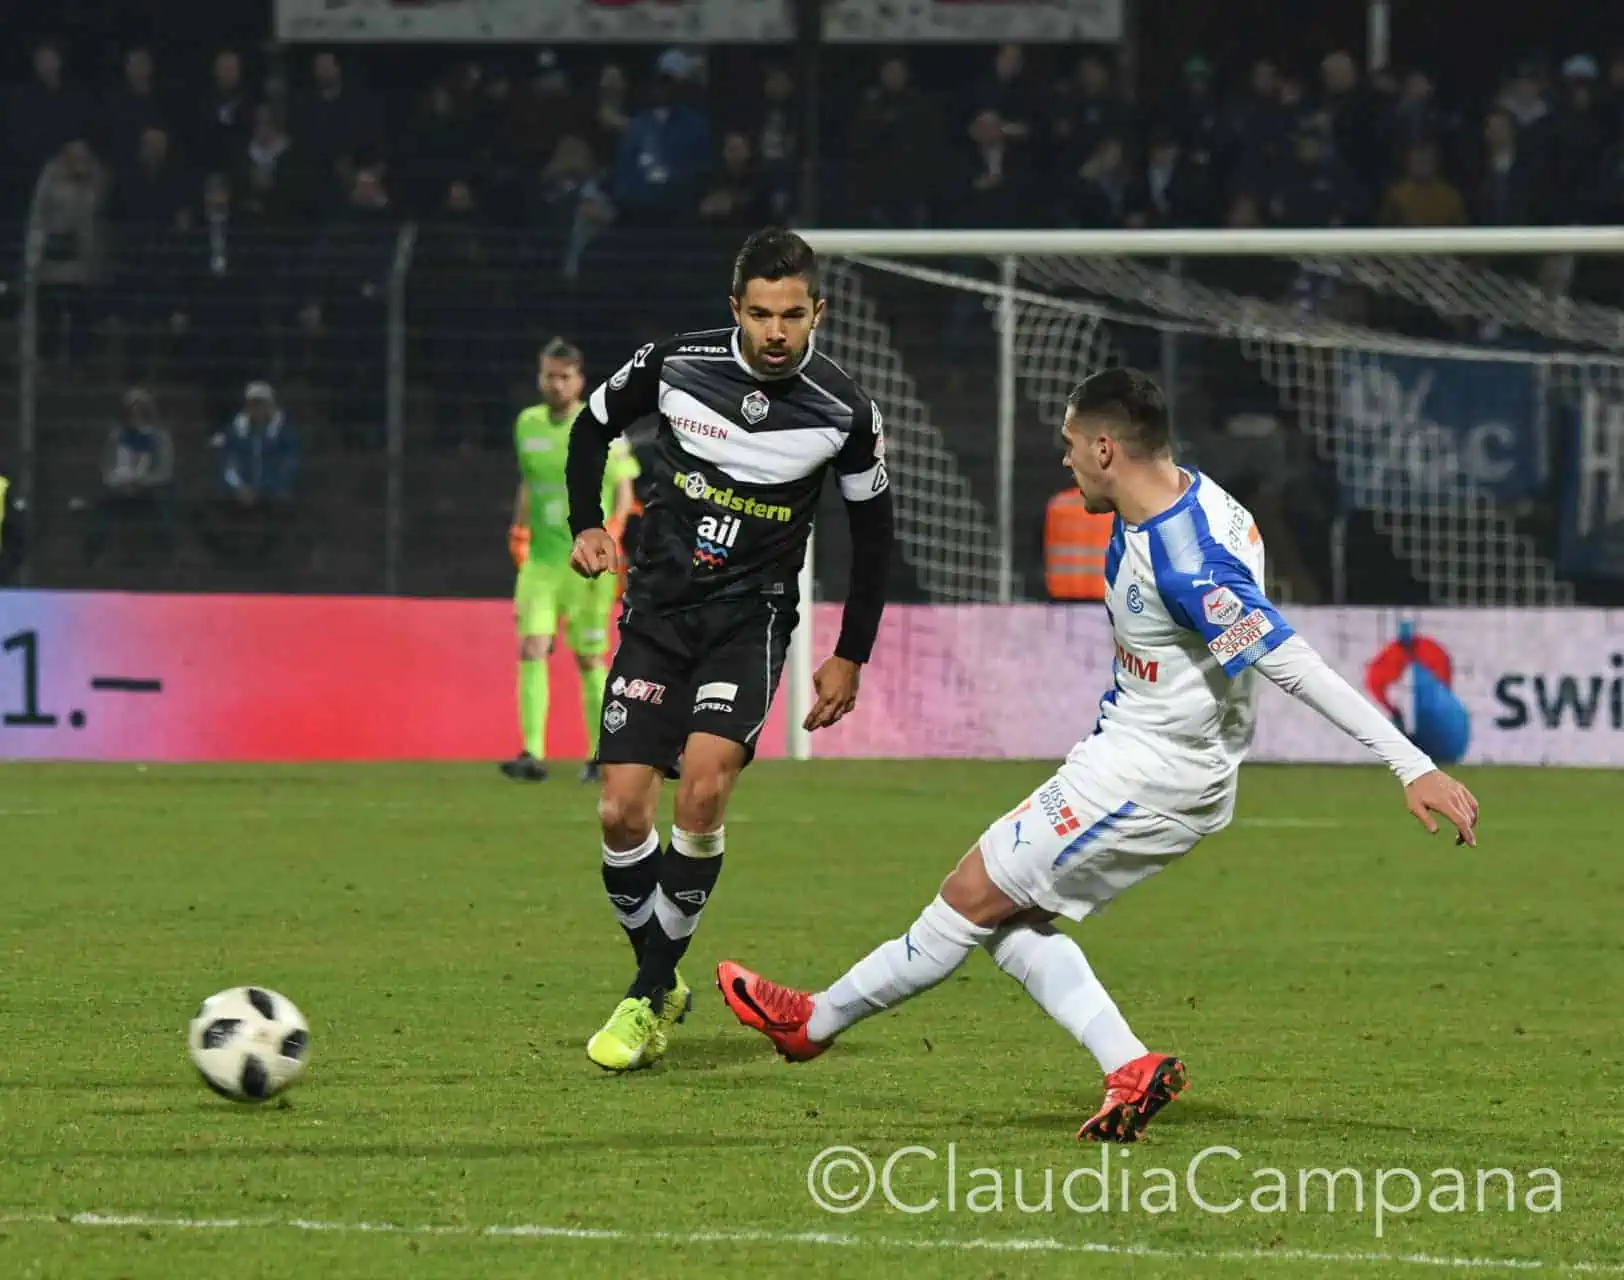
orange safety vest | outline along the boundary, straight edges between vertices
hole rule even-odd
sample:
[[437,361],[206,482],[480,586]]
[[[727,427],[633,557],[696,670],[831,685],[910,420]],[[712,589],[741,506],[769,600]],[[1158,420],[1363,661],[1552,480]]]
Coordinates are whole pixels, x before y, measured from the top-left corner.
[[1048,504],[1045,522],[1045,550],[1046,588],[1051,598],[1061,600],[1103,600],[1106,593],[1105,562],[1114,517],[1088,513],[1081,494],[1074,489],[1054,495]]

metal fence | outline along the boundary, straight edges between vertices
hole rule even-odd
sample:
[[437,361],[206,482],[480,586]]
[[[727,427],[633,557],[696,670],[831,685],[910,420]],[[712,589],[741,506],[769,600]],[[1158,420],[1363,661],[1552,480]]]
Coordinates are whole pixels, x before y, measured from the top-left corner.
[[[511,428],[516,409],[535,400],[535,352],[551,335],[566,334],[589,353],[588,378],[601,377],[649,334],[726,320],[726,270],[736,237],[698,237],[683,244],[631,235],[584,259],[579,239],[563,233],[516,235],[473,226],[423,226],[355,217],[322,230],[277,234],[204,219],[192,227],[126,229],[89,268],[62,260],[44,237],[11,231],[18,269],[4,290],[13,337],[0,345],[15,362],[0,390],[0,412],[15,428],[0,432],[0,464],[25,512],[27,557],[18,579],[37,586],[496,595],[510,588],[502,541],[513,490]],[[260,520],[249,519],[224,482],[229,437],[249,383],[268,382],[299,453],[291,494]],[[173,448],[174,477],[159,493],[112,491],[104,481],[130,390],[145,389]]]
[[[608,373],[640,343],[665,332],[727,322],[726,287],[740,232],[678,235],[610,230],[583,237],[578,224],[518,234],[470,224],[412,224],[354,214],[330,227],[275,234],[204,216],[188,227],[127,228],[110,235],[92,262],[75,262],[43,238],[0,226],[0,253],[17,268],[0,282],[0,394],[0,467],[22,500],[26,559],[4,579],[45,587],[501,596],[512,588],[503,540],[515,483],[510,430],[516,410],[535,400],[535,352],[550,337],[563,334],[586,350],[589,382]],[[1042,598],[1042,507],[1061,482],[1049,405],[999,392],[1008,343],[979,295],[910,284],[889,271],[832,267],[830,347],[885,403],[895,431],[912,422],[914,435],[896,440],[899,468],[918,462],[920,483],[1001,515],[985,532],[928,519],[904,552],[914,572],[896,575],[898,599],[931,598],[932,540],[993,539],[1012,572],[1016,598]],[[1417,587],[1375,533],[1356,548],[1364,578],[1331,592],[1338,516],[1305,434],[1292,434],[1256,458],[1225,443],[1221,460],[1269,492],[1286,483],[1308,499],[1280,517],[1321,591],[1294,597],[1400,602]],[[299,466],[287,500],[245,510],[224,484],[230,431],[249,382],[267,381],[298,444]],[[1111,353],[1161,370],[1181,423],[1213,417],[1206,394],[1233,381],[1233,342],[1188,337],[1140,319],[1111,329]],[[145,388],[173,447],[173,479],[157,492],[111,490],[105,482],[128,392]],[[820,542],[820,594],[838,598],[844,578],[840,537]],[[995,466],[1000,421],[1017,412],[1011,466]],[[1062,371],[1088,355],[1070,335],[1051,353]],[[1037,356],[1017,346],[1023,369]]]

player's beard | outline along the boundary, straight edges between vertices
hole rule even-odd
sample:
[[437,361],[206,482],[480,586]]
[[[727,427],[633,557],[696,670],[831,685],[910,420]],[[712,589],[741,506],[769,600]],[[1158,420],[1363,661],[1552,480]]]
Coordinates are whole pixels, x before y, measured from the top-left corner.
[[769,352],[754,345],[745,335],[741,334],[740,349],[747,362],[756,373],[766,378],[781,377],[799,366],[806,353],[805,346],[797,350],[788,346],[772,349],[771,353],[775,357],[773,365],[766,363],[763,357]]

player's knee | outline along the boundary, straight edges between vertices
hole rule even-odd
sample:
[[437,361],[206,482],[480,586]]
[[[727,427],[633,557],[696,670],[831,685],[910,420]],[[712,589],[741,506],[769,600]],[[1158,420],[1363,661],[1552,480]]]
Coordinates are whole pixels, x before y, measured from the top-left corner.
[[601,669],[605,664],[604,658],[600,655],[577,655],[577,661],[578,669],[584,674]]
[[678,825],[690,831],[711,831],[722,824],[727,800],[731,790],[732,778],[725,770],[718,768],[692,768],[685,766],[676,801],[676,815]]
[[987,871],[979,844],[970,850],[941,884],[940,895],[947,905],[973,924],[983,927],[992,927],[1007,921],[1022,910],[1022,904],[1016,903],[992,881]]
[[550,637],[540,636],[525,636],[520,638],[519,653],[520,661],[541,661],[548,657],[551,645]]
[[606,789],[599,801],[598,811],[604,842],[613,849],[629,849],[637,847],[652,831],[655,815],[655,799],[643,794],[618,792]]

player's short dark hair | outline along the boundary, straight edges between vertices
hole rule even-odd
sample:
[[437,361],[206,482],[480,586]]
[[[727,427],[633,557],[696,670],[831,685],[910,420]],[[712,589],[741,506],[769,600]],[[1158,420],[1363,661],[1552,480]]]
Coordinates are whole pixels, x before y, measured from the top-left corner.
[[778,280],[788,278],[799,278],[803,280],[811,297],[820,298],[820,274],[817,256],[807,241],[793,231],[779,227],[769,227],[752,234],[744,243],[735,259],[732,283],[732,297],[742,299],[749,281],[753,279]]
[[1140,456],[1154,456],[1170,452],[1171,442],[1165,398],[1158,383],[1145,372],[1129,368],[1109,368],[1093,374],[1075,387],[1068,397],[1068,408],[1074,414],[1112,418],[1118,423],[1117,434],[1130,453]]
[[579,366],[584,366],[584,357],[580,348],[561,337],[554,337],[543,346],[540,352],[540,358],[544,360],[550,359],[562,361]]

